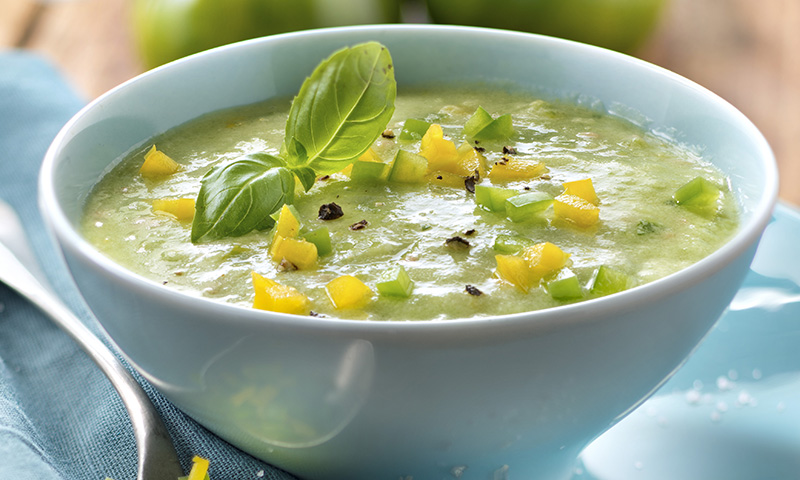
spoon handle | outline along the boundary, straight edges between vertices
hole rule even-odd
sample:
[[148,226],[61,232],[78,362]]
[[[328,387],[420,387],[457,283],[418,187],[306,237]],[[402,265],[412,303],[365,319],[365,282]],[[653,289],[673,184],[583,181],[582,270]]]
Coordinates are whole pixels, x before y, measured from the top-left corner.
[[164,424],[144,391],[113,353],[48,289],[43,286],[22,264],[6,246],[0,243],[0,281],[16,291],[35,305],[73,338],[100,368],[118,392],[128,412],[132,425],[138,452],[137,480],[175,480],[183,474],[174,446]]

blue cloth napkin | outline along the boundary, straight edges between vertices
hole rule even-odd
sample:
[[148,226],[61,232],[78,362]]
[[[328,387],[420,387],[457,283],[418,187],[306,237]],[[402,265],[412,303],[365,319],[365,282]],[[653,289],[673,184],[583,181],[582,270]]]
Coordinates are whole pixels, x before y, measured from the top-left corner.
[[[116,392],[94,364],[70,338],[12,290],[0,284],[0,479],[73,480],[134,479],[136,474],[136,448],[127,414]],[[97,333],[99,328],[81,298],[56,248],[45,231],[37,206],[37,175],[45,151],[61,127],[84,104],[53,67],[39,57],[25,52],[11,51],[0,53],[0,197],[17,210],[30,237],[33,250],[46,270],[50,283],[72,309]],[[247,455],[206,430],[173,406],[141,378],[137,377],[164,419],[177,448],[184,470],[188,472],[194,454],[211,459],[210,475],[212,480],[293,480],[292,476]]]

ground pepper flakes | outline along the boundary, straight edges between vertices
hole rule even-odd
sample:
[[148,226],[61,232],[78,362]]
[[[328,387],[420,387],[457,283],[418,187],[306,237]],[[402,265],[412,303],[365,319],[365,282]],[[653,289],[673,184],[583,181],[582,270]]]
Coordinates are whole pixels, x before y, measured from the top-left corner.
[[459,236],[455,236],[446,240],[445,243],[447,247],[459,249],[467,249],[471,247],[471,245],[469,241]]
[[360,220],[360,221],[353,224],[349,226],[349,229],[355,231],[363,229],[368,225],[368,221],[364,219]]
[[479,296],[483,295],[483,292],[477,288],[472,285],[467,284],[465,288],[465,291],[469,294],[473,296]]
[[332,220],[337,219],[343,216],[343,210],[338,204],[334,203],[330,203],[328,204],[324,204],[319,208],[318,218],[322,220]]
[[479,180],[479,175],[476,169],[474,174],[470,176],[465,178],[464,182],[466,190],[470,193],[475,193],[475,185]]

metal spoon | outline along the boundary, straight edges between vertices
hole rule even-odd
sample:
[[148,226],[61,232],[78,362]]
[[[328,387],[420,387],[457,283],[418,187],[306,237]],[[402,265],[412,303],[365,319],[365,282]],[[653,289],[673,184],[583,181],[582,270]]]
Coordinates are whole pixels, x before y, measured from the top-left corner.
[[0,281],[16,291],[35,305],[73,338],[100,368],[118,392],[128,412],[132,425],[138,452],[137,480],[175,480],[183,474],[173,443],[160,417],[142,388],[114,355],[58,298],[47,286],[46,280],[40,272],[34,256],[28,248],[29,244],[17,215],[9,205],[0,200]]

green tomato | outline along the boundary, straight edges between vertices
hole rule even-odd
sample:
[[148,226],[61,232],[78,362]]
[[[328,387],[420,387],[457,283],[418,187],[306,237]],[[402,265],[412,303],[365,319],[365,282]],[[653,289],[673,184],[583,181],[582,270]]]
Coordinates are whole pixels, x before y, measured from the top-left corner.
[[135,0],[132,13],[133,29],[136,44],[145,66],[151,68],[194,53],[218,46],[242,40],[278,33],[315,28],[344,25],[399,22],[400,18],[400,0]]
[[427,0],[428,13],[434,22],[441,23],[482,26],[523,31],[570,39],[628,53],[635,51],[654,29],[668,0]]

